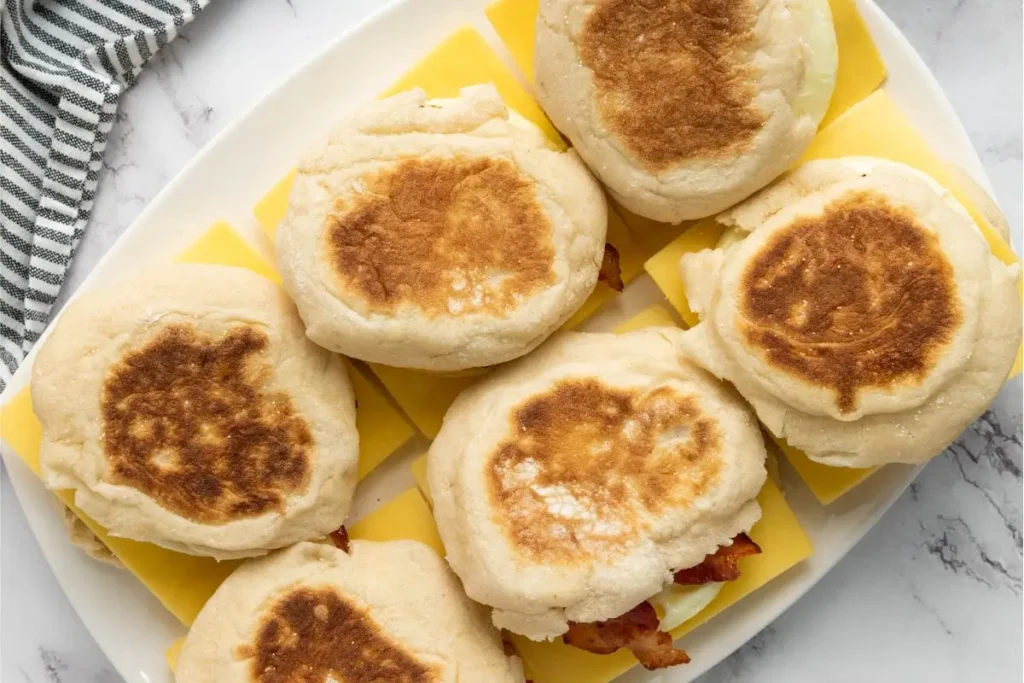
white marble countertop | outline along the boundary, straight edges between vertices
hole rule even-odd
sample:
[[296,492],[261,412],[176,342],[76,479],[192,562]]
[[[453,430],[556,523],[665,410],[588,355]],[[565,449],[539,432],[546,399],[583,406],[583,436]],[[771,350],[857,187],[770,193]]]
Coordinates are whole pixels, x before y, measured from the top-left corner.
[[[830,574],[776,622],[702,678],[700,682],[799,681],[1021,681],[1022,526],[1021,385],[1019,378],[1006,387],[992,408],[956,444],[934,460],[878,524]],[[210,138],[334,37],[379,6],[378,0],[214,0],[199,19],[156,58],[122,102],[112,134],[93,220],[83,240],[65,291],[72,291],[134,217]],[[879,0],[935,73],[965,125],[1009,217],[1018,251],[1021,244],[1022,138],[1021,0]],[[36,545],[5,475],[2,484],[2,659],[0,679],[8,683],[115,683],[120,681],[67,602]]]

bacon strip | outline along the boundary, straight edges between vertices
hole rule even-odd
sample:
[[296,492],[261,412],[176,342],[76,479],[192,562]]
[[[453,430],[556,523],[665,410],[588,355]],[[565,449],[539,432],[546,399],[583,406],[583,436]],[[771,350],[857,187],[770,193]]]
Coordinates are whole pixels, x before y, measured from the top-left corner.
[[742,533],[733,538],[732,544],[728,546],[722,546],[713,554],[707,555],[701,564],[677,571],[674,575],[674,583],[681,585],[697,585],[712,582],[719,582],[735,580],[741,575],[737,563],[741,557],[758,554],[762,552],[759,546],[746,534]]
[[566,644],[597,654],[610,654],[621,648],[630,649],[644,667],[651,670],[687,663],[691,660],[686,652],[674,648],[671,635],[659,629],[659,619],[653,606],[645,601],[621,616],[605,621],[585,623],[570,622],[569,631],[562,637]]
[[330,533],[329,536],[336,546],[341,549],[346,553],[350,553],[349,539],[346,528],[343,525],[335,531]]
[[[687,663],[691,660],[686,652],[673,647],[671,634],[659,630],[659,619],[653,606],[646,601],[624,614],[611,620],[586,623],[570,622],[569,629],[562,639],[567,644],[597,654],[610,654],[621,648],[630,649],[644,667],[651,670]],[[761,549],[749,536],[741,533],[732,539],[732,545],[720,547],[714,554],[706,556],[702,564],[676,572],[674,578],[675,584],[690,585],[734,580],[741,575],[736,562],[742,557],[762,553]]]
[[623,291],[624,285],[621,276],[620,258],[619,253],[615,247],[606,242],[604,250],[604,254],[598,277],[599,282],[604,282],[612,289],[619,292]]

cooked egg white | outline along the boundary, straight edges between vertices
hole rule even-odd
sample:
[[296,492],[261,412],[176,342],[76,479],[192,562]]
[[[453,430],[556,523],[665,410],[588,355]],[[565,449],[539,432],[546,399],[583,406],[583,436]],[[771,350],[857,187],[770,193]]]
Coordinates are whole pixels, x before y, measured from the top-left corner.
[[681,586],[672,584],[648,600],[655,608],[660,620],[660,629],[664,631],[670,631],[696,615],[708,606],[721,590],[723,583],[709,583],[697,586]]
[[791,8],[804,28],[802,32],[805,37],[806,70],[803,86],[794,101],[794,108],[798,113],[810,115],[815,121],[820,122],[826,114],[835,88],[838,59],[838,50],[832,15],[828,0],[798,0]]

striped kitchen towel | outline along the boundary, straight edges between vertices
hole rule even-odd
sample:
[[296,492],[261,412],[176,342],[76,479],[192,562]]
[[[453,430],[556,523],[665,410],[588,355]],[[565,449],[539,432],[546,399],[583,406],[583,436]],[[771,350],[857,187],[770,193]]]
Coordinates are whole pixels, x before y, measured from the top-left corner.
[[91,212],[107,140],[120,95],[131,85],[147,61],[197,15],[209,0],[0,0],[0,159],[0,390],[42,333]]

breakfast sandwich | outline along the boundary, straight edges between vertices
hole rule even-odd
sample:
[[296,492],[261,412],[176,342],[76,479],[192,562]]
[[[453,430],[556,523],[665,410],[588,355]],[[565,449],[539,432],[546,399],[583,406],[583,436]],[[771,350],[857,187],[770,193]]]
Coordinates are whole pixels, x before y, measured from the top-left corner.
[[717,217],[728,229],[719,248],[683,256],[681,266],[687,297],[702,321],[683,335],[683,346],[699,364],[736,386],[771,432],[822,464],[864,468],[891,462],[921,463],[936,455],[988,406],[1001,388],[1013,364],[1021,340],[1021,302],[1016,288],[1020,270],[995,258],[976,223],[959,202],[929,176],[904,165],[880,159],[851,157],[806,163],[748,201]]
[[535,39],[535,85],[538,98],[547,115],[621,204],[638,215],[668,223],[714,215],[768,184],[802,155],[827,111],[835,85],[838,53],[828,0],[594,0],[541,0]]
[[337,681],[347,683],[524,683],[519,658],[506,656],[499,633],[488,623],[486,613],[462,594],[457,580],[433,550],[415,541],[366,542],[352,540],[347,551],[327,544],[303,543],[242,565],[221,585],[194,622],[178,657],[176,683],[284,683]]
[[536,126],[508,110],[492,84],[464,88],[458,98],[430,100],[418,88],[369,104],[342,121],[323,145],[300,162],[291,191],[288,211],[276,234],[278,261],[285,286],[296,302],[310,338],[321,346],[359,359],[400,367],[447,371],[487,366],[516,358],[535,348],[582,305],[596,285],[605,252],[607,210],[603,192],[575,154],[555,149]]
[[322,537],[345,521],[355,487],[358,446],[353,393],[342,359],[309,342],[294,307],[279,286],[247,270],[220,266],[182,264],[164,267],[112,289],[87,293],[71,302],[40,351],[33,367],[32,402],[42,428],[40,463],[42,480],[51,489],[73,489],[75,505],[116,536],[154,543],[179,552],[225,558],[255,555],[302,540]]
[[428,478],[435,519],[450,563],[470,598],[491,607],[494,625],[537,641],[561,637],[570,645],[603,654],[628,647],[648,669],[688,662],[685,652],[673,649],[670,630],[708,604],[722,582],[739,577],[738,558],[761,551],[746,534],[761,515],[756,498],[766,479],[764,444],[755,417],[734,391],[680,356],[678,328],[652,328],[626,334],[560,334],[529,356],[494,372],[458,396],[428,454]]

